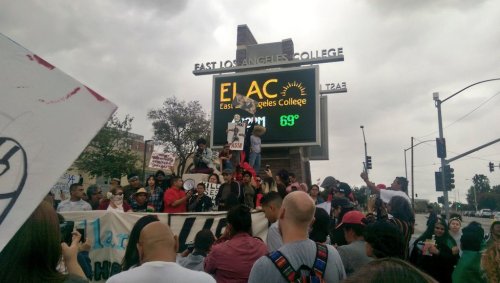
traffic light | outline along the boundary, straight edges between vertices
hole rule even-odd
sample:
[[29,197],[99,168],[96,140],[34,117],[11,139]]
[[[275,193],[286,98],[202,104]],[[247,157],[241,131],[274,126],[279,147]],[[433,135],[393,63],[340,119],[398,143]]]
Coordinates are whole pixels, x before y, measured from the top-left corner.
[[366,168],[368,169],[372,169],[372,161],[371,156],[366,156]]
[[445,186],[448,190],[452,190],[455,187],[454,182],[455,182],[454,177],[454,169],[449,166],[451,165],[445,165],[444,170],[445,182]]
[[442,184],[442,179],[441,174],[443,173],[439,172],[435,172],[435,185],[436,191],[443,191]]
[[438,199],[438,203],[443,204],[444,204],[444,196],[439,196]]
[[437,156],[439,158],[446,158],[446,146],[445,139],[443,138],[436,138]]
[[489,162],[489,170],[490,172],[494,172],[494,163],[493,162]]

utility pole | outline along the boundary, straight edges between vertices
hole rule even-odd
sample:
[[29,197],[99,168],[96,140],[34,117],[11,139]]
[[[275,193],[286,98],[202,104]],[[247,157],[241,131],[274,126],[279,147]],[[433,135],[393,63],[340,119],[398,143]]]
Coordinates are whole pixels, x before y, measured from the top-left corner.
[[[448,189],[445,184],[445,169],[444,169],[447,164],[446,161],[445,156],[444,156],[440,158],[441,162],[441,184],[443,189],[444,203],[444,204],[446,219],[449,219],[449,206],[448,193]],[[439,95],[438,91],[433,93],[433,98],[435,102],[435,106],[437,107],[438,111],[438,121],[439,133],[439,137],[442,141],[443,137],[442,115],[441,110],[441,105],[442,101],[439,99]]]

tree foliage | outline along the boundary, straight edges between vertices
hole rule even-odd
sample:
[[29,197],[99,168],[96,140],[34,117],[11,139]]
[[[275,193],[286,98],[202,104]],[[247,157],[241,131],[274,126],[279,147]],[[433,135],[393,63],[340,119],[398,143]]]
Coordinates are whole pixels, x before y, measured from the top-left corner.
[[128,115],[121,122],[114,113],[104,126],[93,139],[75,162],[75,166],[80,170],[87,172],[90,176],[101,176],[106,178],[111,177],[120,177],[129,173],[137,170],[137,164],[139,160],[139,156],[131,150],[131,143],[129,135],[133,118]]
[[185,171],[187,162],[192,156],[196,147],[195,143],[198,138],[203,137],[208,138],[210,130],[210,123],[205,112],[203,111],[202,107],[198,101],[193,101],[187,102],[178,100],[175,96],[166,99],[161,108],[151,110],[148,114],[148,118],[153,121],[154,135],[155,142],[165,146],[165,152],[171,152],[176,154],[179,162],[177,168],[177,173],[181,176]]
[[484,175],[480,174],[476,174],[472,179],[474,185],[470,187],[467,194],[467,202],[471,205],[475,207],[475,198],[474,194],[475,192],[478,205],[478,209],[494,207],[496,206],[494,203],[495,201],[491,199],[492,190],[489,183],[489,179]]

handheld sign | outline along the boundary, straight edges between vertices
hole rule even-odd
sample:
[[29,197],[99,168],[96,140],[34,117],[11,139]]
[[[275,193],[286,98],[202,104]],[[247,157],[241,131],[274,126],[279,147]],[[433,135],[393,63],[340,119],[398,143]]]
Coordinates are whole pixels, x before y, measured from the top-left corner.
[[4,247],[58,180],[61,175],[72,163],[109,118],[116,109],[115,105],[91,89],[65,74],[43,59],[19,45],[0,33],[0,205],[0,251]]

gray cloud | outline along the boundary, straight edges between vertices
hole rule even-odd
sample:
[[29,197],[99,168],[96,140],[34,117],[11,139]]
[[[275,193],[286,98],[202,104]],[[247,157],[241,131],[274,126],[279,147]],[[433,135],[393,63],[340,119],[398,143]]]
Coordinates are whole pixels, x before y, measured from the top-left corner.
[[[252,1],[62,1],[42,2],[34,1],[8,1],[0,6],[0,31],[118,104],[120,114],[131,113],[135,118],[133,131],[151,138],[151,123],[146,118],[147,111],[161,105],[165,98],[173,95],[186,100],[199,100],[207,112],[211,112],[212,80],[210,76],[194,77],[191,72],[195,62],[234,59],[236,46],[236,28],[238,24],[248,24],[259,42],[270,42],[292,37],[297,51],[314,50],[333,47],[344,47],[345,62],[320,65],[320,83],[346,81],[349,90],[348,94],[332,95],[329,100],[330,161],[312,163],[313,179],[333,175],[354,185],[362,184],[359,175],[364,152],[360,125],[365,125],[369,150],[375,165],[370,177],[376,182],[390,184],[396,175],[404,175],[403,149],[409,147],[411,136],[424,140],[436,138],[437,114],[432,97],[433,91],[439,91],[443,98],[473,82],[500,76],[498,71],[500,36],[499,4],[495,1],[322,1],[311,3],[300,1]],[[500,120],[498,109],[500,95],[468,117],[444,130],[449,149],[457,154],[497,138],[500,133],[494,121]],[[499,144],[455,162],[458,188],[462,199],[474,173],[486,174],[494,185],[500,183],[500,174],[488,174],[487,161],[500,162]],[[439,167],[433,143],[426,143],[415,148],[415,186],[420,196],[435,199],[433,172]],[[500,83],[491,83],[476,87],[442,105],[445,125],[454,121],[499,91]]]

